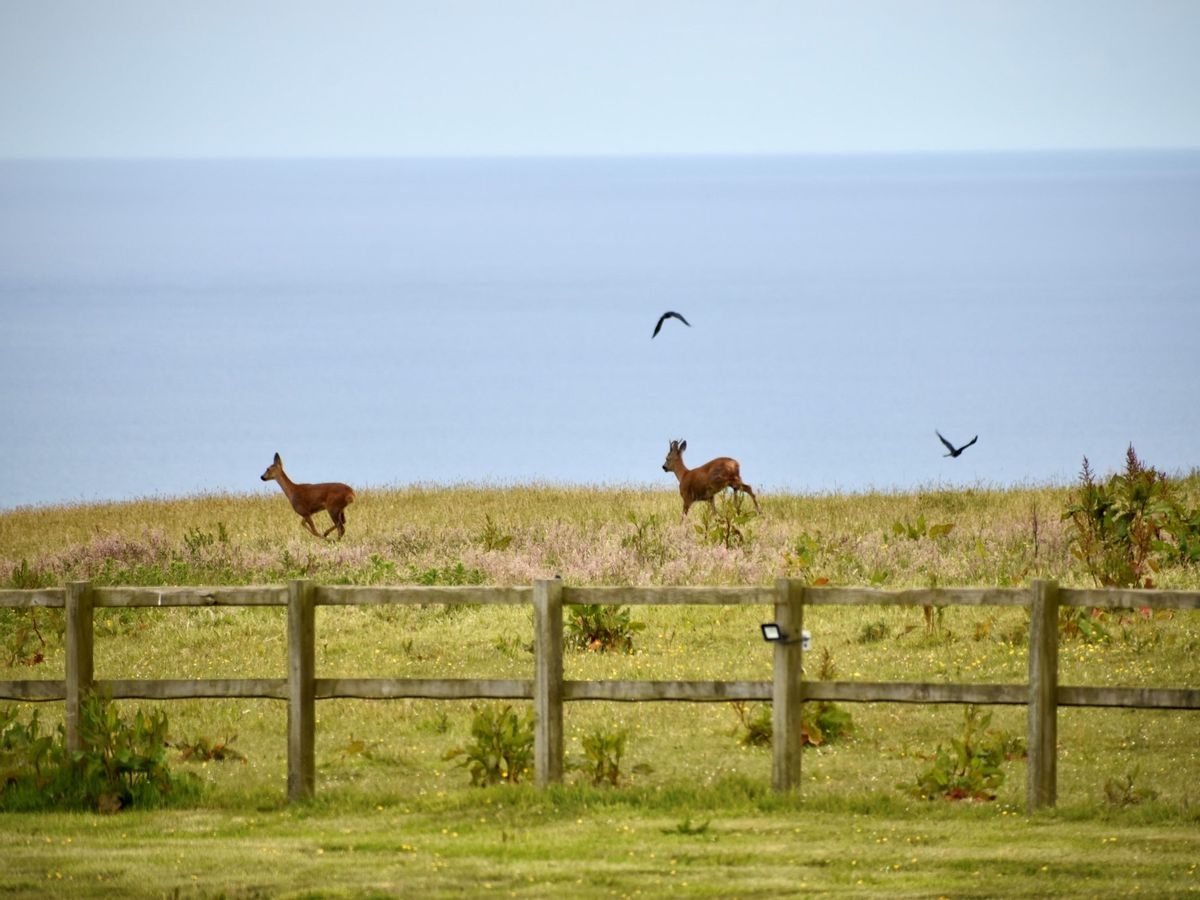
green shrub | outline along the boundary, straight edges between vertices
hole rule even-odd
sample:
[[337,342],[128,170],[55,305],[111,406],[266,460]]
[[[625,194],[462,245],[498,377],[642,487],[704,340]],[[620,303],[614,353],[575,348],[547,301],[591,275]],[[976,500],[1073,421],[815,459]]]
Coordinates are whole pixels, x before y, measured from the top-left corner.
[[[849,735],[853,730],[853,721],[850,713],[831,701],[811,701],[804,704],[802,712],[801,729],[802,744],[806,746],[819,746]],[[767,702],[749,711],[743,704],[733,704],[739,719],[740,726],[735,733],[739,733],[739,742],[745,747],[770,747],[773,740],[773,721],[771,705]]]
[[77,803],[102,812],[112,812],[132,806],[150,807],[159,806],[179,788],[188,786],[189,778],[173,778],[166,761],[168,721],[165,712],[158,711],[147,714],[138,709],[131,721],[122,717],[116,706],[95,692],[89,692],[81,706],[80,733],[84,749],[69,753],[68,777],[63,787],[63,796],[69,806]]
[[534,736],[532,710],[520,716],[510,705],[500,706],[476,707],[471,727],[472,742],[465,746],[448,750],[444,757],[448,760],[461,756],[465,757],[459,765],[469,769],[472,785],[481,786],[520,782],[532,769]]
[[758,704],[752,710],[743,702],[739,701],[731,704],[739,720],[741,733],[738,740],[745,747],[767,747],[771,745],[773,738],[773,727],[772,710],[770,704]]
[[13,568],[10,577],[10,587],[17,589],[36,589],[55,586],[57,579],[53,573],[29,566],[27,559],[23,557],[19,565]]
[[452,565],[441,569],[434,567],[424,570],[419,570],[414,566],[410,564],[408,568],[409,580],[417,584],[427,586],[445,585],[450,586],[475,585],[483,584],[485,580],[484,572],[476,568],[467,568],[459,561]]
[[[803,704],[802,725],[804,743],[815,746],[847,736],[853,732],[852,716],[842,707],[831,701],[814,701]],[[832,680],[837,676],[836,668],[831,651],[827,647],[822,649],[816,675],[819,680]]]
[[811,746],[818,746],[851,734],[853,730],[853,722],[851,714],[844,708],[830,701],[814,701],[805,705],[805,712],[802,717],[802,728],[804,743]]
[[695,531],[705,543],[730,549],[736,546],[744,547],[750,543],[754,535],[748,525],[759,514],[752,508],[744,508],[742,492],[734,492],[732,498],[719,497],[713,505],[703,505],[701,519],[694,527]]
[[1158,793],[1152,789],[1141,787],[1134,787],[1134,781],[1140,772],[1136,769],[1132,772],[1127,774],[1123,779],[1115,778],[1110,778],[1106,780],[1104,788],[1106,800],[1110,806],[1123,807],[1140,804],[1149,800],[1157,799]]
[[818,560],[823,552],[823,547],[820,535],[815,537],[804,531],[796,538],[791,547],[784,555],[784,562],[789,574],[793,573],[810,581],[814,581],[811,576]]
[[1058,617],[1059,636],[1066,639],[1077,638],[1088,644],[1111,640],[1111,635],[1105,624],[1107,613],[1103,610],[1078,607],[1060,607]]
[[[802,745],[818,746],[849,735],[853,730],[852,715],[833,701],[808,701],[803,704],[801,718]],[[743,702],[734,702],[733,707],[739,719],[742,733],[739,738],[741,745],[751,747],[766,747],[771,745],[773,738],[773,721],[771,704],[760,704],[751,711]],[[830,651],[826,647],[822,652],[821,661],[816,675],[821,681],[835,678],[836,670]]]
[[1170,481],[1163,473],[1141,462],[1132,444],[1127,448],[1124,472],[1112,475],[1106,483],[1098,482],[1085,455],[1080,475],[1080,484],[1062,518],[1070,521],[1074,528],[1071,543],[1071,554],[1083,564],[1099,587],[1153,587],[1153,575],[1163,562],[1186,563],[1200,560],[1200,510],[1186,510],[1175,500]]
[[915,541],[925,537],[934,540],[947,537],[954,528],[954,523],[944,523],[928,525],[923,514],[919,514],[914,524],[906,520],[894,520],[891,527],[892,535]]
[[40,735],[36,711],[27,726],[17,721],[15,711],[0,714],[0,810],[17,811],[52,809],[88,809],[108,814],[129,807],[159,807],[171,802],[187,802],[199,797],[199,781],[192,775],[173,776],[166,762],[167,717],[161,711],[147,715],[138,710],[131,721],[122,717],[113,704],[91,691],[81,703],[80,735],[84,750],[67,750],[64,726],[59,726],[57,737]]
[[44,661],[48,645],[47,634],[60,638],[65,628],[65,615],[61,609],[43,609],[32,607],[27,609],[0,609],[0,644],[7,667],[40,665]]
[[711,820],[705,820],[699,823],[694,823],[690,815],[671,828],[664,828],[660,831],[666,835],[695,837],[704,835],[708,833]]
[[890,627],[886,620],[881,619],[870,622],[864,623],[860,629],[857,640],[861,644],[866,644],[880,642],[890,636]]
[[986,731],[992,719],[991,713],[980,715],[977,706],[969,704],[965,707],[962,737],[951,739],[949,749],[940,744],[931,758],[931,765],[918,776],[915,784],[900,786],[909,793],[922,799],[993,800],[1006,777],[1001,765],[1008,759],[1022,752],[1018,742],[1000,733]]
[[513,535],[504,531],[491,519],[490,515],[485,515],[485,523],[482,533],[476,538],[484,551],[502,551],[507,549],[513,540]]
[[201,531],[199,527],[191,527],[184,534],[184,544],[189,554],[194,557],[199,557],[203,550],[216,544],[229,544],[228,532],[223,522],[217,522],[217,534]]
[[614,787],[618,786],[621,776],[620,764],[625,750],[628,733],[626,729],[607,731],[598,728],[582,738],[582,747],[587,761],[582,767],[588,772],[593,786],[599,786],[606,783]]
[[41,735],[37,710],[33,712],[27,725],[17,719],[17,707],[7,708],[0,708],[0,810],[16,810],[39,807],[46,785],[53,779],[52,771],[61,756],[61,751],[56,752],[53,737]]
[[628,512],[627,519],[633,529],[633,533],[622,537],[620,546],[633,550],[639,563],[657,567],[663,565],[670,556],[670,547],[664,538],[658,518],[652,514],[644,519],[639,519],[634,512]]
[[234,760],[246,763],[247,757],[232,746],[236,734],[219,740],[212,740],[205,737],[200,737],[190,741],[183,739],[173,742],[172,746],[179,751],[181,760],[187,761],[192,760],[204,762]]
[[606,652],[607,651],[632,652],[634,636],[645,628],[645,623],[633,620],[630,608],[607,605],[584,604],[567,606],[564,624],[565,644],[577,649]]
[[1178,504],[1172,510],[1165,529],[1174,537],[1174,543],[1160,542],[1156,547],[1169,561],[1180,564],[1200,564],[1200,507],[1188,510]]

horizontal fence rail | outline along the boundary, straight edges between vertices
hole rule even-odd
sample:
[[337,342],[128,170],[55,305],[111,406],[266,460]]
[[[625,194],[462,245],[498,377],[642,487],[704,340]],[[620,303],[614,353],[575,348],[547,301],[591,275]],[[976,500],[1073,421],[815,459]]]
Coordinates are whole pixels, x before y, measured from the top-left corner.
[[[226,587],[94,587],[84,581],[53,589],[0,591],[0,609],[66,609],[66,670],[64,680],[0,680],[0,701],[65,701],[67,741],[74,748],[80,747],[80,703],[87,690],[98,689],[115,699],[265,698],[288,703],[288,799],[305,800],[315,792],[315,701],[330,699],[504,699],[533,701],[535,717],[534,780],[540,787],[561,781],[563,769],[563,704],[568,701],[681,702],[770,701],[773,727],[772,785],[779,792],[797,791],[800,785],[802,704],[807,701],[1020,705],[1028,706],[1028,809],[1054,805],[1056,799],[1057,709],[1062,706],[1200,710],[1200,689],[1070,686],[1058,685],[1058,612],[1060,607],[1171,609],[1200,609],[1200,592],[1070,589],[1040,580],[1025,588],[950,588],[898,590],[806,586],[797,580],[781,579],[772,587],[575,587],[556,579],[522,587],[325,586],[301,580],[282,585]],[[772,681],[565,680],[563,676],[563,608],[574,605],[748,605],[767,606],[785,634],[800,635],[806,606],[1022,606],[1030,611],[1029,676],[1025,684],[973,684],[804,680],[801,642],[776,642]],[[534,670],[530,679],[319,678],[315,670],[316,606],[479,604],[532,605],[534,613]],[[288,671],[284,677],[244,679],[93,679],[94,609],[224,607],[282,607],[287,613]]]

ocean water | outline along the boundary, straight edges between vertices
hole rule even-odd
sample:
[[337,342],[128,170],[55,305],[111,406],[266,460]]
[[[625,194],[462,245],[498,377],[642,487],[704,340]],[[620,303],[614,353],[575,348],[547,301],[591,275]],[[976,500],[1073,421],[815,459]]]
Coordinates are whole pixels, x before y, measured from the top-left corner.
[[[0,162],[0,508],[225,492],[277,492],[258,478],[277,450],[294,480],[345,480],[361,490],[412,484],[540,482],[674,487],[661,465],[670,439],[687,439],[690,466],[722,454],[739,458],[743,475],[762,495],[1071,482],[1085,454],[1100,473],[1117,469],[1130,442],[1146,462],[1175,473],[1200,465],[1200,154],[1092,154],[1036,156],[514,160]],[[959,443],[980,439],[958,459],[945,458],[934,429]],[[682,312],[691,326],[672,320],[651,340],[654,322],[667,309]]]

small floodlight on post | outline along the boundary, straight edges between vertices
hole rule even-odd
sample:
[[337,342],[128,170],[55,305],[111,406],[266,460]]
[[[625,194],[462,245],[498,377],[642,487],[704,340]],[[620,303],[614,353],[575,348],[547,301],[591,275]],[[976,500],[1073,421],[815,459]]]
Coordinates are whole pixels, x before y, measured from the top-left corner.
[[769,643],[778,643],[786,645],[800,643],[803,651],[809,651],[811,643],[811,636],[808,630],[803,629],[799,638],[789,637],[782,627],[775,622],[764,623],[760,626],[763,640]]

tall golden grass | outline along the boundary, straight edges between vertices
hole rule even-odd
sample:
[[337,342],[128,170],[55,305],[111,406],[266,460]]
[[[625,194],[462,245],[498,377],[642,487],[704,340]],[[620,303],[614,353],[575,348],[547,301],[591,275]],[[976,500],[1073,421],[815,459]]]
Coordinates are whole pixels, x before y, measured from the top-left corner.
[[[307,534],[281,494],[213,495],[105,504],[23,508],[0,513],[0,583],[8,583],[22,563],[52,581],[117,576],[138,564],[165,569],[178,556],[177,578],[203,577],[219,565],[222,576],[254,581],[278,577],[301,565],[318,578],[406,582],[417,574],[459,564],[488,583],[509,584],[558,575],[578,584],[765,584],[784,574],[836,583],[890,586],[1014,584],[1035,577],[1054,578],[1065,584],[1086,584],[1086,573],[1071,563],[1066,525],[1061,519],[1070,489],[1061,487],[946,489],[837,495],[780,495],[764,497],[763,513],[746,523],[746,543],[731,549],[708,542],[697,530],[709,512],[698,506],[682,524],[677,493],[629,487],[459,486],[363,490],[349,511],[347,536],[341,543],[320,541]],[[896,529],[920,524],[953,526],[944,537],[907,537]],[[1164,585],[1196,584],[1195,572],[1166,572]]]

